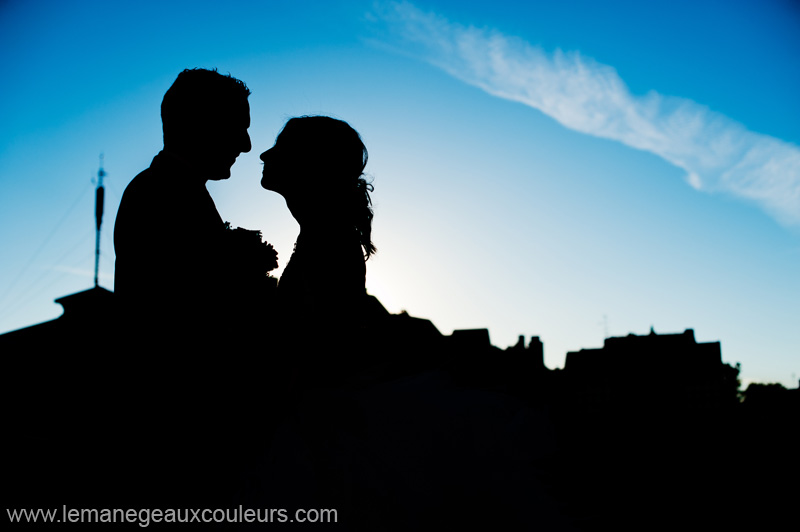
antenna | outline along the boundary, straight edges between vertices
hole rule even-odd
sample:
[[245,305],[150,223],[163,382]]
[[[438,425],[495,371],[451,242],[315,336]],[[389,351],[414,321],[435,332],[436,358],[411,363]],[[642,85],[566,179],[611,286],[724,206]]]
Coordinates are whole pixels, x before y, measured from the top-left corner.
[[605,313],[603,316],[603,320],[599,324],[603,325],[604,331],[604,339],[608,339],[609,338],[608,325],[608,321],[607,316]]
[[96,242],[95,259],[94,282],[95,288],[99,287],[99,283],[98,279],[99,275],[100,243],[100,239],[102,220],[104,208],[104,196],[103,177],[107,175],[103,168],[104,155],[101,152],[100,157],[100,166],[98,172],[98,185],[96,191],[96,204],[95,208],[96,224]]

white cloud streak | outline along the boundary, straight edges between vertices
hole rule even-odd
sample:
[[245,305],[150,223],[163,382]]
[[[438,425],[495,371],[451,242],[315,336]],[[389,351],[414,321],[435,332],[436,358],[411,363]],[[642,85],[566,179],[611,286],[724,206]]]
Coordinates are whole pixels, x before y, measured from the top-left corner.
[[775,138],[749,131],[742,125],[693,101],[651,92],[643,96],[633,95],[612,67],[600,64],[575,52],[548,53],[517,38],[507,36],[495,30],[463,26],[432,13],[425,13],[409,3],[378,3],[374,18],[387,26],[388,34],[399,38],[401,49],[434,65],[456,78],[498,97],[524,104],[540,111],[572,130],[620,142],[628,146],[653,153],[685,171],[688,184],[699,190],[728,193],[755,203],[785,226],[800,226],[800,148]]

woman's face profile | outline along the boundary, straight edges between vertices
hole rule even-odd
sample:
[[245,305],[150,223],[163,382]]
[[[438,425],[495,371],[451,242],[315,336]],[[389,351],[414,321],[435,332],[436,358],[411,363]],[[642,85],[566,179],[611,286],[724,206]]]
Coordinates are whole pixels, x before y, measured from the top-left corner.
[[289,164],[293,158],[289,155],[292,152],[291,145],[284,132],[279,135],[274,146],[261,154],[260,158],[264,164],[263,165],[261,184],[263,188],[269,190],[282,194],[286,192],[290,184],[288,181],[294,172],[289,172]]
[[261,182],[262,188],[279,193],[285,197],[301,190],[304,199],[309,202],[315,197],[324,198],[334,196],[349,188],[345,186],[346,180],[341,177],[354,173],[359,174],[363,167],[362,161],[363,145],[349,142],[350,138],[342,133],[342,129],[330,126],[339,123],[307,119],[291,119],[278,136],[273,147],[262,153],[260,159],[264,162]]
[[310,161],[309,157],[314,158],[309,152],[307,141],[297,127],[288,127],[294,124],[290,124],[279,134],[273,147],[267,150],[260,155],[263,165],[261,184],[264,189],[270,190],[285,196],[294,191],[296,185],[307,181],[314,176],[309,165]]
[[280,193],[278,182],[280,180],[276,166],[277,158],[276,149],[273,145],[273,147],[263,152],[260,156],[260,158],[263,163],[261,186],[265,189]]

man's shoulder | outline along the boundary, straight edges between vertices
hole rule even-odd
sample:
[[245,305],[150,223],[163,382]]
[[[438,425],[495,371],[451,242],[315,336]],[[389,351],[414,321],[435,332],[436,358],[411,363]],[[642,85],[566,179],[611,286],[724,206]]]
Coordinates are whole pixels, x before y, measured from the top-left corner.
[[163,205],[167,206],[171,204],[174,196],[180,192],[174,186],[177,180],[173,177],[174,170],[159,162],[163,154],[158,154],[150,166],[135,176],[126,187],[120,203],[120,214],[127,215],[129,210],[136,212],[143,208],[152,209]]
[[168,174],[163,165],[159,164],[159,156],[156,156],[150,166],[135,176],[127,186],[123,195],[123,201],[126,196],[133,197],[140,195],[145,194],[149,197],[155,193],[156,189],[163,189],[167,188],[169,183]]
[[157,165],[153,164],[135,176],[126,187],[121,199],[115,222],[115,245],[119,245],[119,240],[128,240],[137,233],[141,232],[148,224],[161,216],[161,212],[169,194],[162,185],[164,181]]
[[136,175],[126,187],[121,200],[122,204],[129,202],[134,199],[150,198],[153,190],[157,186],[156,177],[150,168],[148,168]]

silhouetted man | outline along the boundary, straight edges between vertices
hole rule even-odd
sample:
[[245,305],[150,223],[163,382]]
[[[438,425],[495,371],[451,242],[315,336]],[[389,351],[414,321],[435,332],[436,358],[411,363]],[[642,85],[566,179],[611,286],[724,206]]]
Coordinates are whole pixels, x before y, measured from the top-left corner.
[[116,273],[115,288],[120,325],[109,364],[115,364],[110,376],[116,384],[116,426],[120,433],[114,485],[126,499],[126,504],[223,503],[230,494],[217,490],[233,482],[223,474],[234,468],[229,447],[252,438],[220,428],[243,414],[247,400],[235,390],[253,388],[242,384],[240,374],[256,373],[241,366],[242,342],[234,328],[235,316],[241,312],[241,294],[234,289],[238,263],[230,257],[229,233],[206,188],[207,180],[226,180],[238,155],[250,151],[248,89],[242,81],[205,69],[183,70],[165,95],[161,107],[164,147],[148,168],[135,177],[124,192],[115,224]]
[[226,260],[224,224],[206,188],[207,181],[227,179],[238,155],[252,148],[247,130],[250,124],[248,97],[251,92],[242,81],[209,70],[183,70],[165,95],[161,107],[164,147],[148,168],[133,179],[124,193],[117,216],[114,237],[116,256],[115,293],[126,322],[148,336],[185,334],[190,331],[210,335],[225,328],[225,316],[231,313],[231,294],[226,285],[234,273]]

